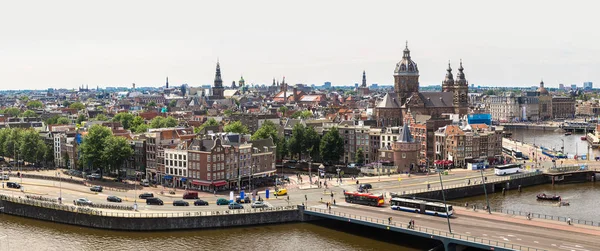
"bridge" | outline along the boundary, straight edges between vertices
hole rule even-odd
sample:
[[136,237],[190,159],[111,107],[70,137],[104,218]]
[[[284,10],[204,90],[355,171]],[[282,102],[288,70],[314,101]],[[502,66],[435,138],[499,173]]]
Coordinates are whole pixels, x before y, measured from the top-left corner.
[[[304,214],[321,218],[341,221],[396,232],[401,236],[415,236],[431,240],[437,243],[447,251],[463,250],[467,248],[475,248],[485,250],[566,250],[584,251],[595,250],[600,243],[600,226],[573,225],[542,219],[528,220],[524,217],[514,216],[498,213],[477,212],[461,208],[454,207],[455,215],[450,219],[451,233],[448,227],[446,218],[404,212],[394,211],[388,207],[382,208],[370,207],[344,203],[339,203],[328,210],[323,204],[299,208]],[[415,222],[415,229],[408,229],[406,225],[412,218]],[[388,217],[392,217],[392,222],[388,221]]]

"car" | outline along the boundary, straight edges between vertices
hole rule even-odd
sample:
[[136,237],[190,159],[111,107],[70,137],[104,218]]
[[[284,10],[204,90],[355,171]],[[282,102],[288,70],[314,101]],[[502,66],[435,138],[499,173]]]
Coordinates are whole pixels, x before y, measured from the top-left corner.
[[100,174],[94,173],[86,176],[89,178],[92,179],[99,179],[101,178]]
[[14,188],[18,189],[21,188],[21,185],[16,182],[7,182],[7,187],[10,188]]
[[146,199],[146,204],[149,205],[164,205],[164,203],[161,199],[152,197]]
[[108,202],[118,202],[118,203],[122,202],[122,199],[116,196],[108,196],[107,199]]
[[198,192],[192,191],[186,191],[183,196],[183,199],[198,199]]
[[298,161],[296,160],[288,160],[287,163],[298,163]]
[[5,158],[4,157],[0,157],[0,161],[5,161]]
[[216,204],[219,205],[227,205],[229,204],[229,200],[227,200],[224,198],[219,198],[218,200],[217,198]]
[[359,188],[364,189],[372,189],[372,185],[368,183],[364,183],[360,185]]
[[149,185],[149,181],[147,179],[143,179],[140,183],[140,185],[145,186],[143,187],[148,187]]
[[145,193],[140,194],[138,197],[141,199],[146,199],[154,197],[152,193],[145,192]]
[[11,178],[7,175],[2,175],[1,179],[2,177],[2,180],[8,180]]
[[92,186],[90,189],[90,191],[97,192],[102,192],[103,188],[102,186]]
[[189,206],[189,203],[187,201],[181,200],[175,200],[177,201],[173,201],[173,206]]
[[281,188],[279,189],[278,189],[274,191],[274,195],[279,196],[286,195],[287,193],[287,189],[285,188]]
[[194,202],[194,206],[208,206],[209,204],[208,202],[200,199],[199,199],[195,201]]
[[230,203],[228,206],[229,209],[244,209],[243,205],[238,203],[232,202],[234,203]]
[[92,203],[93,202],[86,198],[80,198],[75,201],[76,206],[77,205],[91,205]]
[[256,201],[251,204],[251,208],[268,208],[268,205],[266,204],[262,201]]
[[249,197],[248,196],[244,196],[246,197],[242,199],[240,196],[236,196],[236,203],[241,203],[239,204],[246,203],[250,203],[251,201]]

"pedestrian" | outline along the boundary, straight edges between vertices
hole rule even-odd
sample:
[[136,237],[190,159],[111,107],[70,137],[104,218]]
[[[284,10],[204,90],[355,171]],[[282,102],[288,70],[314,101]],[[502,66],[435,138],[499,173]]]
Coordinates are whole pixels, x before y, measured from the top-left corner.
[[415,226],[415,222],[412,218],[411,221],[411,226],[413,230]]
[[408,227],[410,230],[412,226],[412,220],[413,219],[409,220]]
[[571,218],[569,218],[571,217],[567,218],[567,221],[568,225],[571,225]]
[[212,191],[214,192],[214,196],[216,197],[216,190]]
[[467,183],[469,186],[471,182],[469,178]]
[[465,208],[469,209],[468,208],[468,202],[465,202]]
[[288,202],[290,199],[288,194],[287,197]]
[[336,200],[334,198],[333,203],[333,205],[336,205]]
[[389,217],[388,220],[388,224],[391,225],[392,219],[392,217]]
[[331,195],[332,200],[334,196],[334,195],[333,191],[332,190],[330,197]]
[[305,193],[305,201],[307,201],[307,195]]

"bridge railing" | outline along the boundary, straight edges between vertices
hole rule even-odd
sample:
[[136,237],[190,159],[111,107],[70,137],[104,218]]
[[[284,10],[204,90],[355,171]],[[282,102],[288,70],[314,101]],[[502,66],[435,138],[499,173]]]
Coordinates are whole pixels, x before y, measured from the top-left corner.
[[[549,220],[554,220],[562,222],[567,222],[567,220],[571,217],[557,216],[549,215],[537,213],[530,213],[533,219],[534,218]],[[529,213],[515,210],[505,209],[492,208],[492,211],[501,213],[521,216],[526,217]],[[600,222],[598,221],[584,220],[575,219],[571,219],[571,223],[577,224],[600,227]]]
[[[495,176],[497,177],[487,179],[486,184],[503,182],[506,181],[510,181],[527,177],[530,177],[542,175],[544,173],[537,171],[531,172],[524,173],[508,176]],[[459,188],[474,186],[481,186],[482,182],[481,179],[472,179],[473,183],[468,184],[467,182],[457,184],[449,185],[444,185],[444,190]],[[429,190],[426,188],[403,191],[400,193],[394,193],[400,195],[409,195],[421,193],[441,190],[441,186],[430,186]]]
[[515,244],[496,241],[488,239],[465,235],[451,233],[431,228],[421,227],[408,228],[406,224],[399,223],[392,220],[391,222],[386,219],[375,218],[371,217],[356,215],[324,209],[308,207],[304,210],[341,217],[349,220],[356,220],[400,228],[406,228],[405,230],[435,235],[441,237],[456,239],[476,243],[497,247],[509,248],[516,250],[539,251],[544,250],[531,247]]

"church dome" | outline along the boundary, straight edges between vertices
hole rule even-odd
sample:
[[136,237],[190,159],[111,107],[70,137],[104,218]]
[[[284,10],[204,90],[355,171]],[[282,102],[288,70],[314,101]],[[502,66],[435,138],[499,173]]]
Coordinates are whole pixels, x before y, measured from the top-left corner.
[[544,82],[542,80],[540,83],[540,87],[536,90],[541,94],[539,95],[548,96],[549,94],[549,93],[544,86]]
[[397,64],[394,73],[397,74],[418,74],[418,68],[416,63],[412,60],[410,55],[410,51],[406,44],[405,50],[404,48],[403,56],[402,60],[398,63]]

